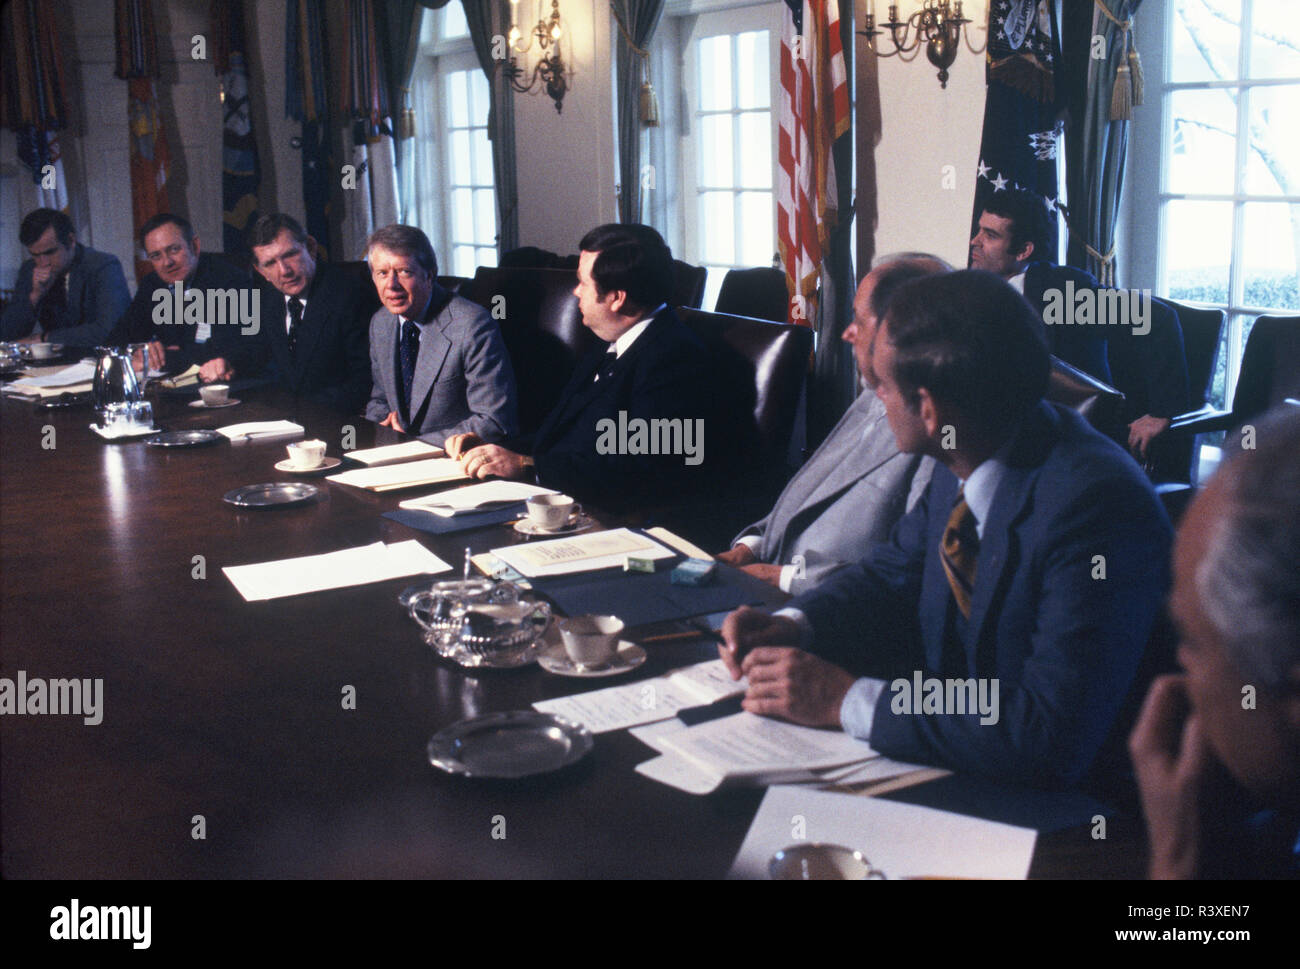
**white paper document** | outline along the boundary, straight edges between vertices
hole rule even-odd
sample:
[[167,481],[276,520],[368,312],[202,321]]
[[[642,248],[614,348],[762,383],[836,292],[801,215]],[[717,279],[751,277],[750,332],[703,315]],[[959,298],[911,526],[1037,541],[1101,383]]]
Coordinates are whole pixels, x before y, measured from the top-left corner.
[[260,601],[420,574],[432,574],[450,571],[451,567],[414,539],[394,544],[377,543],[322,554],[240,566],[224,567],[223,571],[246,601]]
[[400,502],[399,508],[429,512],[446,517],[515,504],[532,496],[542,494],[559,494],[554,490],[524,482],[501,480],[495,480],[478,484],[470,485]]
[[[769,878],[769,861],[775,852],[798,842],[824,842],[858,850],[890,879],[925,877],[991,879],[1022,879],[1027,877],[1037,835],[1033,830],[926,808],[854,795],[818,791],[803,787],[774,786],[767,791],[728,876],[734,878]],[[799,817],[798,838],[791,821]]]
[[869,745],[840,731],[816,729],[743,712],[656,737],[656,743],[665,753],[636,767],[637,772],[691,793],[706,794],[728,783],[766,784],[818,779],[817,771],[858,764],[879,756]]
[[515,545],[491,549],[492,554],[524,575],[531,577],[566,574],[621,566],[627,556],[654,560],[673,557],[676,553],[654,541],[626,528],[620,528],[548,541]]
[[391,465],[347,471],[328,477],[329,481],[378,492],[465,479],[468,478],[458,461],[450,458],[431,458]]
[[89,382],[93,382],[96,367],[94,363],[80,362],[52,371],[48,371],[37,375],[25,377],[13,384],[37,388],[65,387],[72,385]]
[[366,449],[347,451],[346,456],[350,459],[369,466],[374,466],[420,458],[444,457],[446,453],[444,449],[419,440],[414,440],[398,444]]
[[746,680],[732,681],[721,659],[693,665],[664,676],[561,698],[535,702],[532,707],[541,712],[555,714],[583,724],[595,734],[667,719],[675,716],[680,709],[709,704],[724,698],[744,693],[747,688]]
[[229,425],[217,429],[218,433],[228,438],[233,443],[300,436],[304,434],[304,428],[295,422],[284,420],[277,421],[246,422]]

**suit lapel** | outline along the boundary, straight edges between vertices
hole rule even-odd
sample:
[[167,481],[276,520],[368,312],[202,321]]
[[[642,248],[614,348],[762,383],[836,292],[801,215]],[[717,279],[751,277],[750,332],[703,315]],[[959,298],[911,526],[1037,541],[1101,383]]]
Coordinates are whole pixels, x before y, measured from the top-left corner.
[[319,344],[326,317],[329,312],[327,287],[318,272],[317,278],[313,282],[296,339],[296,352],[293,359],[295,384],[299,382],[307,369],[307,365]]
[[[429,311],[433,316],[422,330],[419,351],[416,362],[410,404],[410,417],[412,421],[421,413],[452,346],[451,342],[444,334],[439,321],[442,309],[446,306],[447,300],[440,301],[436,293]],[[407,428],[413,433],[418,433],[419,428]]]

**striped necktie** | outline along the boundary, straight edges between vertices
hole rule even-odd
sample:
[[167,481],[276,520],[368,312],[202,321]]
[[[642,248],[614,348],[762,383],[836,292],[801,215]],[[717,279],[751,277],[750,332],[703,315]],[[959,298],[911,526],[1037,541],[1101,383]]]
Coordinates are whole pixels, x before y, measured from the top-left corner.
[[970,619],[972,597],[979,552],[979,542],[975,517],[962,495],[953,509],[943,534],[940,551],[942,564],[957,605],[965,619]]

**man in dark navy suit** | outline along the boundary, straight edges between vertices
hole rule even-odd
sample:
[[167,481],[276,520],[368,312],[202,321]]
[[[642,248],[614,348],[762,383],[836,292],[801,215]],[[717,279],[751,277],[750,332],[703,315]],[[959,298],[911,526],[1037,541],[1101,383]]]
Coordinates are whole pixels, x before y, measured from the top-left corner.
[[1234,877],[1300,877],[1300,408],[1290,407],[1257,421],[1250,429],[1253,448],[1234,455],[1192,504],[1183,520],[1176,543],[1171,613],[1179,632],[1178,659],[1185,672],[1155,680],[1130,743],[1149,834],[1151,878]]
[[1074,787],[1084,779],[1110,735],[1134,680],[1167,585],[1170,526],[1150,485],[1130,458],[1072,411],[1044,401],[1050,363],[1039,320],[1009,285],[987,272],[967,271],[915,281],[899,290],[874,341],[873,364],[877,390],[901,451],[931,455],[940,464],[918,505],[895,526],[888,541],[774,615],[745,607],[724,622],[722,656],[734,674],[749,677],[744,709],[812,725],[842,727],[887,756],[1047,787]]
[[236,376],[252,376],[263,367],[276,382],[296,394],[349,414],[359,413],[371,390],[368,324],[379,303],[373,286],[335,266],[316,261],[316,243],[294,218],[282,213],[262,216],[254,225],[249,240],[254,258],[254,267],[261,278],[261,304],[264,323],[256,341],[240,347],[236,358],[228,361]]
[[[613,511],[675,501],[701,488],[706,474],[704,428],[716,436],[706,447],[723,449],[723,429],[712,421],[714,380],[705,344],[665,305],[674,284],[671,252],[654,228],[633,224],[607,224],[590,231],[581,241],[576,293],[584,324],[602,341],[579,362],[561,398],[535,434],[500,445],[484,444],[472,434],[449,438],[446,447],[472,477],[522,478],[534,474],[539,482]],[[635,439],[636,429],[674,427],[670,448],[659,447],[667,436]]]

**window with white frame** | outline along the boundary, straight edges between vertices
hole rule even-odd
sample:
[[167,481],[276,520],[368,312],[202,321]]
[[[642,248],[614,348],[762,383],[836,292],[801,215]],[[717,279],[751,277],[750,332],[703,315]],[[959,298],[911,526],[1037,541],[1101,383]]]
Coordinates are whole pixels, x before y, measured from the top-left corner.
[[1230,320],[1212,396],[1221,405],[1230,402],[1246,339],[1255,317],[1264,313],[1300,313],[1300,263],[1300,160],[1295,133],[1300,129],[1300,29],[1290,0],[1173,0],[1164,10],[1163,82],[1158,86],[1161,124],[1156,277],[1159,294],[1225,308]]
[[[676,63],[656,74],[680,83],[681,98],[668,109],[669,124],[676,129],[678,150],[672,161],[680,187],[666,221],[678,257],[709,269],[703,306],[712,309],[723,278],[729,269],[771,266],[776,249],[775,151],[781,4],[773,2],[722,9],[723,3],[670,3],[662,29]],[[692,7],[707,8],[706,12],[691,14]]]
[[487,133],[490,88],[475,56],[461,4],[451,3],[441,9],[425,11],[421,29],[419,53],[412,81],[412,102],[417,113],[415,138],[410,141],[413,221],[433,240],[443,274],[472,277],[477,267],[497,265],[496,205],[491,146]]

